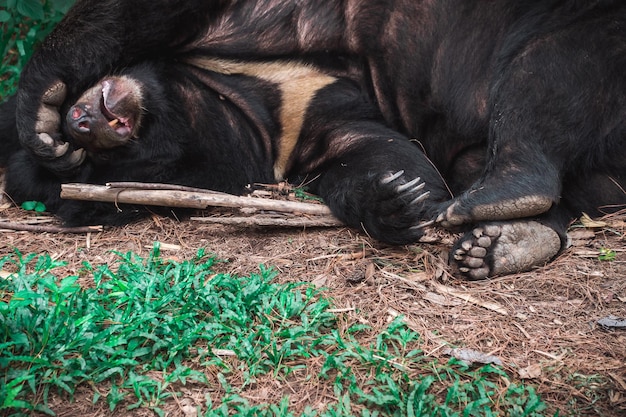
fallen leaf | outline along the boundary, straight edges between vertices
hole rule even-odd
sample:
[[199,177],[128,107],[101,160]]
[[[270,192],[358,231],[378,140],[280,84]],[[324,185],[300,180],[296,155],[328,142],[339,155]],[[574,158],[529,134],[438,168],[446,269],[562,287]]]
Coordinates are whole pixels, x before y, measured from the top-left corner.
[[322,274],[318,275],[312,280],[312,284],[317,288],[322,288],[326,286],[327,286],[328,281],[328,277],[329,278],[327,274]]
[[538,364],[532,364],[525,368],[520,369],[518,373],[521,379],[534,379],[540,377],[542,373],[542,369],[540,365]]
[[[158,242],[160,249],[164,251],[177,251],[181,250],[181,246],[176,244],[171,244],[162,242]],[[147,249],[152,249],[153,245],[145,245],[143,246]]]
[[448,297],[438,294],[432,292],[428,292],[423,295],[423,299],[435,304],[443,306],[457,306],[462,304],[462,301],[455,298]]
[[610,372],[609,375],[610,376],[614,379],[616,383],[618,383],[625,392],[626,392],[626,381],[619,375],[615,373]]
[[584,212],[580,219],[581,224],[585,227],[588,228],[602,228],[607,226],[607,223],[605,222],[600,221],[591,219],[591,217],[585,213]]
[[601,326],[606,328],[625,329],[626,329],[626,319],[624,319],[614,316],[611,315],[607,317],[599,320],[596,322]]
[[214,348],[213,350],[212,348],[212,353],[217,356],[237,356],[235,351],[227,349],[218,349]]
[[475,363],[484,364],[494,364],[502,366],[503,364],[500,358],[496,356],[492,355],[485,354],[481,352],[470,349],[464,349],[458,348],[454,349],[447,349],[443,352],[461,361],[468,365],[471,365]]

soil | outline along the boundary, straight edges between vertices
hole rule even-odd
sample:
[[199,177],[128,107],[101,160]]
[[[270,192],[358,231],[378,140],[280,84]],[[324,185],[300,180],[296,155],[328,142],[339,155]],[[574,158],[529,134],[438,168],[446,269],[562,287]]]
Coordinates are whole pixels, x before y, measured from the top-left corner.
[[[277,279],[283,281],[309,281],[326,288],[346,322],[362,322],[381,329],[394,314],[406,315],[408,325],[421,334],[421,348],[426,354],[446,360],[447,346],[467,348],[499,357],[511,376],[536,386],[543,400],[549,404],[546,414],[610,416],[626,415],[626,330],[599,326],[598,320],[611,316],[626,317],[626,215],[614,215],[591,227],[573,226],[570,232],[572,246],[553,262],[530,272],[478,282],[463,281],[450,276],[446,258],[454,236],[441,231],[432,232],[433,243],[394,247],[381,244],[354,230],[340,227],[308,229],[224,226],[155,216],[124,227],[110,228],[100,232],[73,234],[0,230],[0,257],[18,248],[22,253],[46,252],[67,262],[67,274],[76,273],[84,260],[94,264],[113,262],[117,257],[112,251],[133,251],[147,256],[155,241],[161,242],[163,256],[175,259],[191,258],[201,246],[229,262],[220,264],[221,272],[244,274],[257,271],[260,264],[273,265],[280,273]],[[63,398],[54,398],[52,408],[61,416],[110,416],[105,404],[92,405],[93,391],[86,386],[79,391],[72,402]],[[0,219],[15,222],[31,222],[34,218],[59,225],[56,219],[23,211],[5,202],[0,208]],[[189,417],[189,405],[195,400],[192,392],[188,397],[165,406],[168,415]],[[301,397],[292,393],[292,401],[302,407],[334,396],[331,392],[308,392]],[[616,255],[612,261],[598,259],[608,248]],[[269,399],[274,385],[269,383],[261,394]]]

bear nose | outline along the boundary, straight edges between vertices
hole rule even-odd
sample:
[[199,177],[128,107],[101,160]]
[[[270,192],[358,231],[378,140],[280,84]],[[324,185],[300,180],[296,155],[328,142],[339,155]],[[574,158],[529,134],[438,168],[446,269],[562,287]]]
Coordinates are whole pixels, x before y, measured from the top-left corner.
[[84,116],[86,113],[85,109],[84,111],[80,106],[75,106],[72,108],[71,115],[72,119],[77,120]]
[[89,132],[91,128],[91,118],[87,106],[78,104],[72,107],[68,113],[68,121],[71,128],[78,132],[85,133]]

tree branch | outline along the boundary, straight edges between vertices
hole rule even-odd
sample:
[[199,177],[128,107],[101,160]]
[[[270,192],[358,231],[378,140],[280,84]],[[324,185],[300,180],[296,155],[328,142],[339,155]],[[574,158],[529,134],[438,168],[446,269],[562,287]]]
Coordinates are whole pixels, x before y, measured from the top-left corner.
[[237,196],[205,190],[186,191],[177,189],[151,189],[144,184],[141,189],[135,188],[114,188],[98,185],[71,183],[73,184],[62,184],[61,197],[67,199],[133,204],[152,205],[170,207],[205,209],[209,207],[226,207],[244,209],[250,209],[288,213],[324,216],[332,216],[328,207],[321,204],[276,200],[246,196]]
[[104,229],[102,226],[73,227],[51,226],[36,225],[20,223],[0,221],[0,229],[20,231],[25,231],[41,233],[43,232],[54,233],[75,233],[82,234],[80,233],[100,232]]
[[339,227],[344,224],[332,216],[323,216],[309,218],[279,217],[251,216],[249,217],[226,217],[210,216],[208,217],[191,217],[191,220],[196,221],[219,224],[243,226],[265,226],[288,227],[304,228],[309,227]]

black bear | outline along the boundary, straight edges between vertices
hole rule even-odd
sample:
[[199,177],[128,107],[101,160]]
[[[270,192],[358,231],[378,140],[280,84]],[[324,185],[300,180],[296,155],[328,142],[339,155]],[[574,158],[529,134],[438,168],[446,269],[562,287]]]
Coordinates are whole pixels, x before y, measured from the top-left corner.
[[[472,229],[455,246],[452,257],[461,275],[474,279],[527,269],[550,260],[562,249],[567,223],[582,211],[594,214],[625,205],[626,80],[626,3],[621,0],[402,0],[391,2],[380,0],[241,0],[86,0],[77,3],[66,18],[38,50],[23,73],[18,100],[18,127],[21,143],[32,152],[38,162],[59,175],[81,163],[82,156],[58,138],[56,104],[45,101],[48,90],[62,81],[73,97],[107,73],[147,59],[185,60],[202,55],[250,61],[261,59],[298,59],[355,80],[374,100],[389,127],[420,142],[421,148],[457,193],[451,202],[426,201],[437,214],[434,219],[444,227]],[[365,166],[358,175],[368,176]]]
[[[279,61],[247,63],[196,57],[194,62],[145,61],[100,80],[77,99],[62,107],[61,134],[76,148],[82,150],[80,166],[62,176],[54,176],[28,152],[21,149],[8,158],[5,191],[15,201],[40,200],[68,224],[124,224],[146,213],[141,207],[124,207],[121,211],[113,204],[64,200],[60,198],[61,181],[102,184],[112,181],[139,181],[169,183],[239,194],[244,193],[250,184],[275,182],[284,178],[306,181],[312,191],[320,195],[340,220],[354,227],[361,227],[378,239],[392,243],[412,242],[422,233],[417,222],[434,214],[425,212],[427,199],[443,202],[451,197],[441,177],[421,151],[400,134],[384,126],[379,112],[353,81],[337,78],[300,63]],[[17,144],[15,102],[12,98],[0,112],[0,148]],[[63,104],[66,92],[64,85],[58,83],[46,97],[45,102]]]

